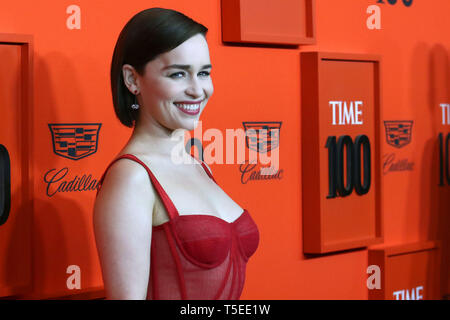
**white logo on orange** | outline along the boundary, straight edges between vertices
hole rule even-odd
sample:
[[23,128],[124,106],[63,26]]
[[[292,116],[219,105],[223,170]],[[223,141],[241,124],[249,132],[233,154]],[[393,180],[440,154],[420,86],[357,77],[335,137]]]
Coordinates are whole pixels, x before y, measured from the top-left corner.
[[381,271],[379,266],[377,265],[369,265],[366,271],[367,274],[371,274],[367,280],[366,285],[367,283],[367,288],[371,290],[374,289],[381,289]]
[[411,293],[408,289],[400,290],[393,292],[393,296],[394,296],[396,300],[423,300],[423,296],[421,290],[422,292],[424,288],[423,286],[419,286],[411,289]]
[[77,289],[81,289],[81,271],[79,266],[77,265],[71,265],[67,267],[66,273],[71,275],[67,278],[66,285],[69,290]]
[[[362,118],[361,120],[362,114],[362,110],[359,108],[363,106],[363,101],[350,101],[348,105],[346,101],[329,101],[329,104],[332,108],[332,125],[344,125],[348,124],[353,125],[362,125],[363,123]],[[336,111],[338,116],[336,118]],[[336,121],[338,117],[338,124]]]
[[381,29],[381,10],[379,6],[375,5],[370,5],[367,9],[367,14],[371,14],[368,18],[366,24],[368,29],[371,30],[377,29]]
[[67,18],[66,22],[66,25],[69,30],[77,29],[81,29],[81,10],[79,6],[75,5],[71,5],[67,7],[66,12],[68,14],[72,14]]

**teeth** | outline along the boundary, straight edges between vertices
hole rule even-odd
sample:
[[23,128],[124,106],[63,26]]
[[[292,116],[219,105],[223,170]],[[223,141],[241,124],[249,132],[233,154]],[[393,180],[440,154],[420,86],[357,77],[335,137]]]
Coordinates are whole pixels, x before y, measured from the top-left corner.
[[200,104],[187,105],[185,104],[175,104],[179,107],[183,108],[185,110],[192,111],[196,110],[200,108]]

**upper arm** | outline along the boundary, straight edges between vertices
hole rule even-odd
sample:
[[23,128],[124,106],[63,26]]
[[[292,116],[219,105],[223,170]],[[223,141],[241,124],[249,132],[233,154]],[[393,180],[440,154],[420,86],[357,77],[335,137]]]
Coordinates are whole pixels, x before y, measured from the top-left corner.
[[101,265],[106,294],[108,299],[145,299],[147,294],[147,288],[150,270],[150,257],[152,222],[152,213],[155,200],[155,192],[152,186],[147,173],[143,167],[136,162],[119,160],[109,168],[95,202],[93,219],[95,237]]

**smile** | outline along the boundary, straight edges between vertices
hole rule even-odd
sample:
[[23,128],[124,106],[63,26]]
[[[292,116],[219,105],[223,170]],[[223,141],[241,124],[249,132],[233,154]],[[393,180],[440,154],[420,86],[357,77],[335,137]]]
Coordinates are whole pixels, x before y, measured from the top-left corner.
[[196,104],[188,103],[174,103],[175,106],[183,112],[190,115],[196,115],[199,113],[200,109],[200,103],[194,103]]

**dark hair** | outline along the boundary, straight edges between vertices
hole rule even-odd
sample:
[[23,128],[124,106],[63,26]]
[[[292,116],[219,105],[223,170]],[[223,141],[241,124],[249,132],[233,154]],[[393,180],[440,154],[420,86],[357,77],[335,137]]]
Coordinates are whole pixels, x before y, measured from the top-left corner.
[[121,123],[128,127],[133,127],[138,115],[138,110],[135,110],[130,107],[134,102],[135,97],[126,86],[124,82],[122,68],[123,64],[131,64],[140,75],[144,74],[145,66],[148,62],[154,59],[159,55],[175,48],[196,34],[201,34],[205,36],[208,30],[206,27],[183,14],[174,10],[161,8],[149,8],[138,13],[130,19],[124,27],[119,36],[114,51],[110,71],[112,95],[115,112]]

